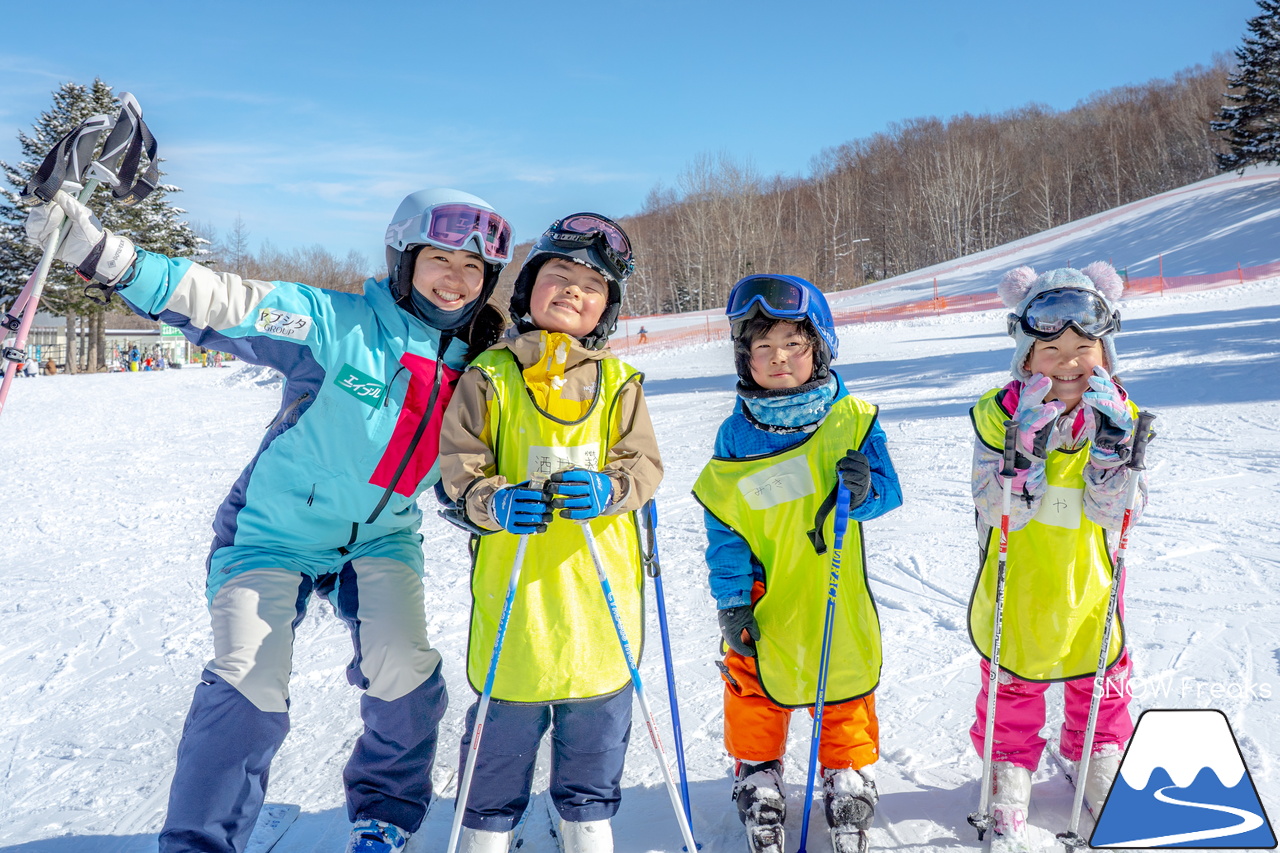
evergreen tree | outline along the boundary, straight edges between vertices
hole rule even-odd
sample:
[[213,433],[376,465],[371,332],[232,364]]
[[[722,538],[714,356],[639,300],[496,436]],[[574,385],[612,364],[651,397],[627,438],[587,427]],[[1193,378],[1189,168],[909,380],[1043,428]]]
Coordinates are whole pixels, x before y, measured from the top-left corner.
[[[6,304],[22,290],[39,260],[41,251],[25,242],[24,225],[31,204],[20,201],[20,193],[55,142],[85,119],[95,114],[118,115],[121,106],[108,85],[98,78],[89,86],[66,82],[53,93],[53,106],[36,120],[31,133],[18,132],[23,160],[15,164],[0,162],[6,181],[12,189],[0,189],[0,304]],[[189,224],[180,218],[186,211],[171,205],[166,196],[181,191],[179,187],[162,183],[142,201],[132,206],[117,204],[105,189],[95,193],[88,203],[107,228],[131,239],[137,247],[180,257],[201,257],[207,241],[197,236]],[[85,297],[85,284],[64,264],[55,262],[46,281],[41,308],[59,315],[99,315],[104,308]]]
[[1235,51],[1239,68],[1227,79],[1232,91],[1226,94],[1227,103],[1221,108],[1219,120],[1211,122],[1211,128],[1222,133],[1229,150],[1217,155],[1220,169],[1224,171],[1241,170],[1250,165],[1264,163],[1280,163],[1280,0],[1257,0],[1262,13],[1248,21],[1249,34],[1244,37],[1243,45]]

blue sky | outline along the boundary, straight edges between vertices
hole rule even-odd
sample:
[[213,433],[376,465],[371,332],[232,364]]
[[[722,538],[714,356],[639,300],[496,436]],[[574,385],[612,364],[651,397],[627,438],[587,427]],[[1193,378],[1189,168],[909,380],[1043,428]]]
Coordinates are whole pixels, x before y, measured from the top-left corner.
[[28,129],[62,81],[91,82],[95,76],[138,97],[166,160],[167,181],[185,190],[173,198],[193,219],[225,233],[241,215],[256,249],[266,239],[282,249],[319,243],[340,256],[353,249],[379,262],[386,223],[403,195],[426,186],[454,186],[484,197],[513,222],[518,241],[532,239],[554,218],[584,208],[618,216],[638,212],[655,186],[674,187],[697,156],[724,154],[765,174],[808,175],[815,154],[915,116],[997,112],[1035,101],[1062,110],[1100,90],[1165,77],[1236,48],[1258,6],[1251,0],[1079,0],[1073,3],[969,2],[634,0],[548,4],[528,2],[339,2],[97,3],[66,0],[53,17],[34,2],[5,12],[6,40],[0,51],[0,160],[18,160],[17,131]]

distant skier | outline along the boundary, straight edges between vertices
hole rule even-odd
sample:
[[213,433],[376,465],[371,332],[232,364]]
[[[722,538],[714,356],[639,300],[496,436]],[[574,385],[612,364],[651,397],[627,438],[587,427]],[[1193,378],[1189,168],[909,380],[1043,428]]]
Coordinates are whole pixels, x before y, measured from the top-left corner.
[[[88,210],[62,191],[56,197],[71,225],[59,257],[122,298],[138,313],[177,327],[191,343],[284,373],[284,399],[257,452],[217,512],[207,578],[215,651],[198,684],[179,748],[167,819],[160,835],[160,853],[243,851],[263,802],[269,767],[289,728],[289,683],[294,635],[312,593],[326,595],[351,631],[355,654],[346,678],[364,691],[360,704],[364,726],[344,771],[348,816],[355,822],[347,851],[374,853],[398,852],[427,813],[438,724],[448,701],[438,653],[428,643],[424,609],[422,540],[417,496],[438,482],[437,424],[468,357],[496,339],[502,325],[486,302],[512,252],[511,228],[485,201],[465,193],[444,189],[415,192],[403,200],[385,234],[389,278],[366,281],[363,294],[340,293],[295,283],[244,280],[194,263],[136,250],[128,240],[105,231]],[[40,242],[50,230],[49,205],[32,213],[27,231]]]
[[638,337],[637,344],[646,344],[648,341],[648,334],[646,329],[642,326],[638,329]]
[[[462,377],[446,414],[441,436],[443,485],[474,527],[473,601],[468,658],[469,683],[479,693],[486,679],[513,562],[522,536],[530,535],[464,812],[462,848],[467,853],[504,853],[529,799],[539,741],[550,726],[552,753],[550,788],[566,853],[609,853],[613,848],[610,820],[621,802],[621,781],[631,724],[633,685],[579,521],[588,523],[596,539],[626,633],[638,655],[643,637],[642,574],[635,513],[657,490],[663,471],[638,372],[607,350],[633,263],[628,236],[611,220],[595,214],[575,214],[555,222],[534,245],[514,283],[510,313],[520,334],[481,354]],[[468,711],[460,761],[464,766],[479,703]]]
[[824,295],[808,281],[794,276],[752,275],[736,283],[727,300],[738,380],[735,409],[718,430],[713,457],[696,481],[693,492],[705,508],[711,586],[727,651],[720,666],[724,680],[724,745],[735,761],[733,796],[754,852],[783,853],[785,809],[782,763],[791,711],[816,704],[838,477],[848,486],[852,523],[845,542],[819,749],[824,808],[838,852],[864,850],[877,798],[872,767],[880,752],[874,693],[882,667],[879,624],[862,563],[861,524],[899,507],[903,498],[874,406],[850,395],[832,366],[839,344]]
[[[1118,301],[1124,284],[1111,265],[1098,261],[1079,270],[1064,268],[1039,274],[1025,265],[1006,274],[998,290],[1009,309],[1009,333],[1017,343],[1012,362],[1013,382],[984,394],[970,412],[976,432],[972,487],[978,515],[981,567],[969,607],[969,633],[984,661],[971,738],[980,755],[984,747],[1003,484],[1000,474],[1005,420],[1016,420],[1018,458],[1010,520],[995,733],[992,811],[1000,845],[1024,847],[1032,776],[1044,751],[1045,694],[1052,682],[1064,682],[1064,720],[1060,742],[1064,759],[1080,761],[1112,579],[1110,536],[1120,530],[1129,477],[1142,476],[1137,514],[1146,502],[1145,476],[1124,467],[1131,454],[1137,410],[1119,383],[1113,334],[1119,329]],[[1091,810],[1099,810],[1115,776],[1123,749],[1134,728],[1128,711],[1130,663],[1121,622],[1113,633],[1085,796]]]

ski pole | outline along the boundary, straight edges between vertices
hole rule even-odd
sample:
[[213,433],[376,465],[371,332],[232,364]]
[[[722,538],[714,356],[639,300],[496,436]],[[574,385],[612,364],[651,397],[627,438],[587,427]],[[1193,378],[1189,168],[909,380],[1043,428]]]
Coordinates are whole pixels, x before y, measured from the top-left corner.
[[673,778],[657,728],[644,691],[641,677],[639,672],[617,608],[617,604],[592,532],[587,521],[581,521],[580,525],[599,580],[604,597],[611,617],[650,736],[650,740],[657,756],[664,780],[687,850],[692,853],[698,848]]
[[641,509],[641,529],[647,533],[648,542],[642,553],[648,574],[653,578],[657,610],[664,657],[664,661],[673,728],[673,739],[679,777],[680,790],[687,821],[692,825],[691,806],[682,734],[676,691],[674,668],[657,543],[657,514],[655,501],[651,498]]
[[826,603],[815,706],[813,720],[805,798],[798,853],[806,853],[806,847],[809,821],[812,807],[825,702],[826,685],[834,628],[835,609],[840,580],[843,543],[849,515],[849,495],[842,479],[838,476],[834,527],[834,542]]
[[[6,329],[16,332],[12,346],[4,346],[2,352],[5,362],[3,378],[0,382],[0,413],[2,413],[10,386],[16,373],[19,360],[25,361],[25,345],[38,308],[48,272],[68,229],[68,223],[61,209],[57,208],[50,216],[61,217],[59,225],[44,247],[40,261],[3,322]],[[77,197],[78,202],[85,203],[100,184],[97,179],[89,179]]]
[[497,669],[530,535],[522,534],[519,540],[511,571],[486,678],[479,701],[463,775],[455,797],[455,811],[446,853],[455,853],[483,732],[484,725],[493,689]]
[[985,833],[994,826],[994,817],[990,809],[993,766],[993,750],[1000,656],[1010,517],[1012,505],[1012,481],[1015,475],[1017,422],[1011,419],[1004,421],[1005,433],[1002,454],[1001,476],[1003,480],[1002,508],[993,622],[992,648],[987,681],[988,695],[983,750],[983,769],[979,809],[968,816],[968,822],[977,830],[979,841],[983,840]]
[[[159,178],[156,141],[142,120],[142,109],[132,94],[121,92],[121,111],[115,119],[100,114],[87,118],[60,139],[48,153],[23,190],[22,196],[50,203],[67,180],[84,183],[76,199],[84,205],[103,180],[112,187],[115,198],[125,204],[137,203],[156,187]],[[4,346],[0,353],[5,362],[0,388],[0,414],[3,410],[19,360],[26,360],[25,346],[52,262],[67,232],[66,216],[58,209],[50,213],[51,218],[61,217],[58,226],[44,247],[40,261],[8,313],[0,322],[4,329],[17,333],[12,346]],[[92,160],[99,136],[110,130],[98,160]],[[145,152],[149,160],[147,171],[140,178],[137,174]]]
[[1147,443],[1156,436],[1150,427],[1156,416],[1152,413],[1143,411],[1138,414],[1132,453],[1126,466],[1131,472],[1127,490],[1125,508],[1114,563],[1114,568],[1098,663],[1091,691],[1091,699],[1081,757],[1077,768],[1072,810],[1068,830],[1056,835],[1069,853],[1086,846],[1086,841],[1079,835],[1078,830],[1102,693],[1098,686],[1104,685],[1107,660],[1118,604],[1120,588],[1123,582],[1129,534],[1139,490],[1140,472],[1145,469],[1145,454]]

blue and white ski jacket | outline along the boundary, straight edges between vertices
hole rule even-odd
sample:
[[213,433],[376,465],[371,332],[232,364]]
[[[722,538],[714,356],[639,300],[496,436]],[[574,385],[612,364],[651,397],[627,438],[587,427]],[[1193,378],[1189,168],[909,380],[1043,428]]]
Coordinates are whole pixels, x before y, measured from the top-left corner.
[[254,281],[210,270],[188,260],[139,251],[132,279],[117,291],[137,313],[178,328],[191,343],[232,354],[245,362],[273,367],[285,376],[281,405],[256,452],[217,511],[209,565],[209,597],[232,575],[252,568],[284,566],[315,576],[336,570],[352,553],[396,558],[423,572],[416,497],[439,480],[437,458],[440,420],[465,362],[466,343],[447,339],[444,360],[440,360],[442,333],[396,306],[388,280],[367,280],[363,294],[340,293],[297,283]]

